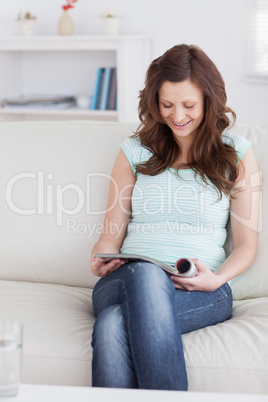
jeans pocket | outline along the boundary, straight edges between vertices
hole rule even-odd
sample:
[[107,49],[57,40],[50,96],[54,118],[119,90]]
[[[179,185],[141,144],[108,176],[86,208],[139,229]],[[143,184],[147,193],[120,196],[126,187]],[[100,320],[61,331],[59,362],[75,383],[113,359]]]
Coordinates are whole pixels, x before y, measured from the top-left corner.
[[218,305],[218,303],[222,303],[224,302],[230,298],[232,298],[232,291],[228,283],[226,283],[223,285],[215,291],[216,301]]

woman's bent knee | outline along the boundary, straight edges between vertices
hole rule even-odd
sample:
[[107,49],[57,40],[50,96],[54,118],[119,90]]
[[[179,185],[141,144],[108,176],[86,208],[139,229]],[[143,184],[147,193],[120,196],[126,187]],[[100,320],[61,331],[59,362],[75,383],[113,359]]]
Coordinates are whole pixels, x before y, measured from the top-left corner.
[[111,348],[111,344],[120,334],[121,330],[124,330],[124,326],[123,315],[121,305],[114,305],[105,309],[100,313],[96,319],[93,330],[92,341],[92,346],[94,346],[97,342],[101,344],[105,343],[107,345]]
[[169,287],[174,288],[173,282],[167,273],[163,269],[156,265],[152,263],[148,262],[131,262],[122,267],[127,272],[126,276],[127,281],[131,283],[138,283],[138,285],[147,284],[147,285],[151,284],[156,290],[159,286],[163,287],[165,284]]

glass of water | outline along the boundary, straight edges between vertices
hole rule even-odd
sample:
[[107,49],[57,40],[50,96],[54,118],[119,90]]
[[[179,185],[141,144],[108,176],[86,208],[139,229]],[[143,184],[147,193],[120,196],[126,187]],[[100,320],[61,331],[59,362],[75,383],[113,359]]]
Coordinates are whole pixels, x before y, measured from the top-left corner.
[[22,324],[16,321],[0,320],[0,397],[9,396],[15,396],[18,392],[20,382],[21,366],[22,338]]

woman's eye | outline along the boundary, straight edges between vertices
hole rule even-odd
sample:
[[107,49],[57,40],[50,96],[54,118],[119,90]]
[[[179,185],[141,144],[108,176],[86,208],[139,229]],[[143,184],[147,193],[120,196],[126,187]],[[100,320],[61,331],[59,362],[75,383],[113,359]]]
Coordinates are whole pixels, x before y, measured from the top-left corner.
[[161,105],[165,108],[170,108],[172,106],[170,105]]
[[194,106],[195,105],[187,106],[185,104],[185,108],[188,109],[192,109]]

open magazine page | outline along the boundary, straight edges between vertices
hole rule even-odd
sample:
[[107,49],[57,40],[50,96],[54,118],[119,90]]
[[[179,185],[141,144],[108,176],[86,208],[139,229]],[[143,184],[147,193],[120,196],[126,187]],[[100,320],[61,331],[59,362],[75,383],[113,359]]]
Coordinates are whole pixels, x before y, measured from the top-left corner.
[[[174,266],[164,263],[156,259],[149,257],[141,255],[135,254],[126,254],[118,253],[120,254],[106,253],[96,253],[93,257],[99,257],[104,258],[107,262],[111,260],[116,258],[123,259],[127,259],[129,262],[134,261],[143,261],[150,262],[160,267],[170,274],[182,277],[191,277],[197,275],[197,269],[194,264],[193,264],[188,260],[184,259],[178,260]],[[184,268],[179,272],[176,267],[180,266]]]

